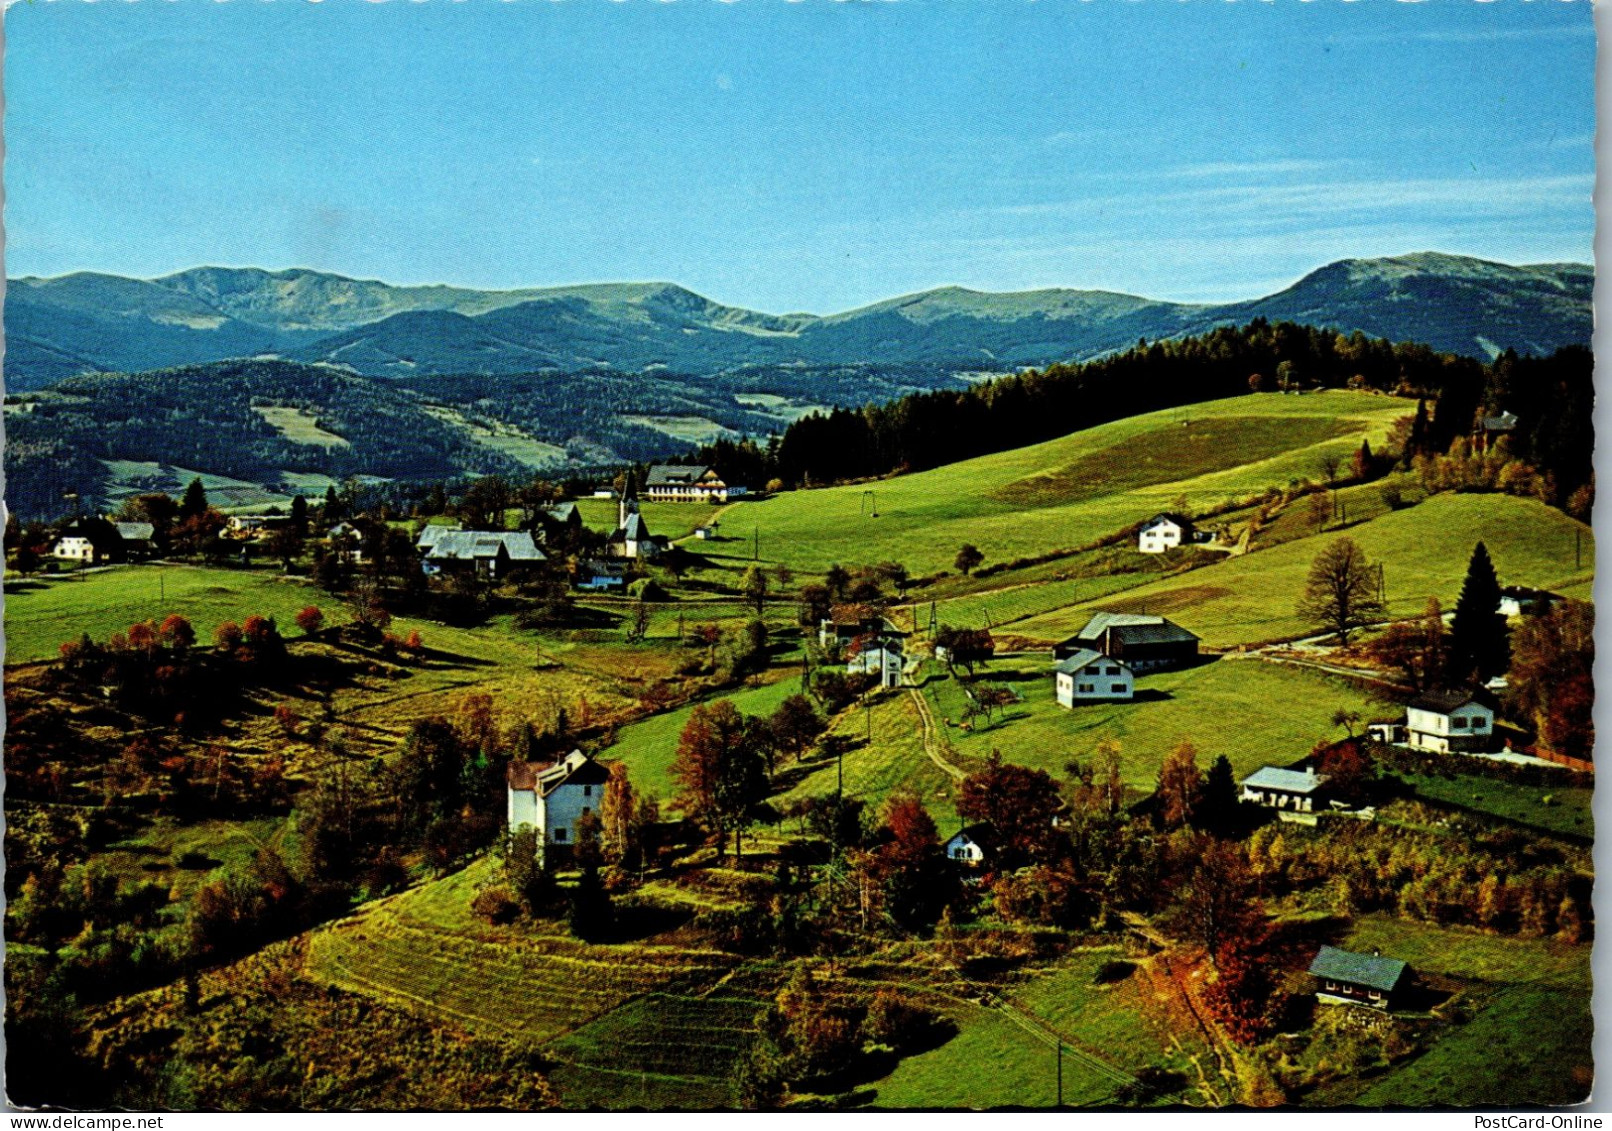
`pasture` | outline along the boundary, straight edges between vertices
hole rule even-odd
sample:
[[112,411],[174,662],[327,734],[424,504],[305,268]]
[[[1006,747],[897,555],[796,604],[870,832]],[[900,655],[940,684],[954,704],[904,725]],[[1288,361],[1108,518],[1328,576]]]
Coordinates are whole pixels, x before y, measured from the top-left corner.
[[1313,559],[1337,536],[1351,537],[1373,563],[1383,562],[1388,613],[1392,618],[1420,615],[1429,597],[1437,597],[1448,610],[1457,598],[1474,544],[1485,541],[1502,582],[1557,590],[1589,576],[1595,566],[1591,530],[1556,510],[1530,500],[1495,494],[1446,494],[1342,530],[1327,532],[1209,565],[1186,576],[1148,582],[1116,598],[1100,598],[1014,623],[1013,631],[1039,640],[1058,641],[1078,630],[1095,610],[1164,614],[1200,635],[1208,647],[1226,647],[1299,637],[1318,629],[1295,612]]
[[1318,1099],[1331,1103],[1473,1106],[1477,1104],[1569,1104],[1583,1101],[1592,1081],[1590,991],[1590,947],[1551,940],[1504,937],[1372,915],[1357,921],[1344,947],[1368,953],[1374,949],[1408,962],[1415,971],[1451,978],[1467,984],[1468,1015],[1443,1033],[1429,1050],[1369,1081],[1343,1081]]
[[1151,792],[1165,756],[1181,741],[1192,741],[1204,771],[1218,755],[1226,755],[1240,778],[1266,764],[1285,766],[1307,755],[1317,742],[1344,737],[1330,719],[1336,710],[1358,711],[1369,718],[1373,708],[1365,693],[1349,681],[1308,670],[1259,661],[1225,659],[1182,670],[1142,674],[1136,680],[1137,696],[1132,702],[1088,703],[1069,710],[1056,704],[1048,657],[1038,656],[997,660],[1008,684],[1023,699],[987,726],[981,719],[970,732],[960,727],[965,703],[960,684],[950,679],[931,682],[926,689],[941,727],[959,752],[970,759],[982,759],[998,749],[1004,760],[1042,769],[1060,779],[1069,760],[1088,758],[1102,739],[1117,739],[1123,751],[1123,780],[1132,790]]
[[[750,557],[758,533],[761,558],[815,573],[835,562],[848,565],[896,559],[918,575],[951,569],[957,547],[968,541],[986,551],[989,562],[1085,544],[1179,504],[1197,510],[1317,475],[1322,454],[1349,455],[1365,438],[1378,445],[1394,419],[1411,410],[1403,400],[1335,390],[1309,396],[1251,395],[1152,413],[1095,427],[1047,442],[877,482],[781,493],[774,498],[747,502],[727,516],[734,542],[713,544],[706,553]],[[663,532],[646,510],[651,530]]]
[[330,625],[348,619],[340,602],[305,582],[258,572],[167,564],[117,566],[72,576],[7,581],[5,595],[5,662],[16,663],[56,657],[60,643],[87,634],[102,641],[114,631],[125,631],[131,623],[176,613],[188,617],[202,642],[209,642],[216,627],[228,619],[238,623],[252,613],[274,617],[285,635],[295,638],[294,613],[309,604],[322,608]]

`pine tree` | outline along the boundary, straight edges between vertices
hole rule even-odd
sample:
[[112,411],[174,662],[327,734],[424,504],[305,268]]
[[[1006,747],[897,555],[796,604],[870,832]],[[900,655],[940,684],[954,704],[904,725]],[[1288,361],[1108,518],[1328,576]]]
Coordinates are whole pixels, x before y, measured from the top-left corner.
[[208,502],[204,485],[199,477],[192,480],[185,490],[180,506],[179,511],[181,518],[191,518],[200,516],[206,513],[208,508]]
[[1220,836],[1233,831],[1236,825],[1239,801],[1234,771],[1226,756],[1222,755],[1215,759],[1203,780],[1192,815],[1193,823],[1204,830]]
[[1509,667],[1510,651],[1506,621],[1498,609],[1501,596],[1499,581],[1485,545],[1480,541],[1475,547],[1455,610],[1449,640],[1449,674],[1456,679],[1474,678],[1483,681],[1505,673]]

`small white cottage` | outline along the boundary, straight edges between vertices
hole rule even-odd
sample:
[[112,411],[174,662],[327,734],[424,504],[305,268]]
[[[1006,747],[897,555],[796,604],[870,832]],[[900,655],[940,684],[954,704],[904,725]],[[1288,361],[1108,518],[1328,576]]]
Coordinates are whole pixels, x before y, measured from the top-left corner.
[[1423,693],[1407,705],[1406,728],[1410,747],[1439,753],[1485,751],[1493,746],[1494,711],[1484,697],[1469,691],[1435,691]]
[[1313,812],[1322,796],[1322,788],[1327,779],[1312,769],[1298,771],[1266,765],[1242,781],[1240,798],[1243,802],[1281,811],[1304,813]]
[[1134,696],[1134,674],[1124,662],[1091,649],[1082,649],[1054,664],[1056,699],[1060,706],[1071,709],[1079,702],[1129,700]]
[[557,762],[513,762],[507,771],[508,827],[512,833],[526,826],[536,834],[538,860],[546,865],[556,857],[565,855],[576,844],[578,820],[600,810],[609,780],[609,771],[590,755],[580,750],[575,750]]
[[877,676],[880,687],[893,688],[901,686],[905,661],[900,640],[896,638],[872,638],[852,648],[846,666],[847,674],[869,674]]
[[977,824],[963,828],[947,841],[943,849],[946,858],[961,866],[972,868],[982,866],[985,862],[988,854],[983,841],[990,839],[988,826]]
[[1195,529],[1191,521],[1180,514],[1163,512],[1150,519],[1141,527],[1138,537],[1138,550],[1145,553],[1160,553],[1195,540]]

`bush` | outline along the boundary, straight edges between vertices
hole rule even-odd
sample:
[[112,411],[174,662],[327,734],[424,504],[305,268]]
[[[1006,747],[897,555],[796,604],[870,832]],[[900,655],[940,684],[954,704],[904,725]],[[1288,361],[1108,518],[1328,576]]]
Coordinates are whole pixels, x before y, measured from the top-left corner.
[[499,886],[484,889],[476,894],[471,903],[471,911],[476,917],[495,925],[507,925],[515,921],[521,910],[520,904],[506,888]]
[[642,578],[631,583],[628,588],[628,594],[637,600],[649,602],[659,602],[667,600],[667,594],[653,578]]

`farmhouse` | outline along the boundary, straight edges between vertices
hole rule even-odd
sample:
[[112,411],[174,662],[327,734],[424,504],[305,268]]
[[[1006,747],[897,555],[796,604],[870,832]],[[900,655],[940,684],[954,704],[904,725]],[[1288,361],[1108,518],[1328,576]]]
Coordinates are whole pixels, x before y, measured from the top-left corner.
[[550,505],[542,508],[537,515],[538,521],[543,529],[559,532],[573,533],[579,531],[583,526],[581,514],[575,502],[568,501]]
[[897,637],[870,636],[853,642],[850,647],[846,666],[847,674],[869,674],[877,676],[881,687],[892,688],[901,686],[904,661],[901,638]]
[[1323,945],[1307,972],[1317,980],[1316,1000],[1325,1004],[1361,1005],[1385,1011],[1391,1008],[1394,995],[1407,984],[1408,965],[1402,960],[1382,958],[1378,953],[1367,955]]
[[1485,751],[1491,746],[1493,738],[1494,710],[1487,696],[1471,691],[1430,691],[1422,694],[1407,704],[1406,728],[1411,748],[1443,753]]
[[1520,586],[1508,586],[1502,588],[1497,610],[1501,615],[1508,617],[1545,615],[1564,599],[1559,595],[1543,590]]
[[1283,812],[1308,813],[1315,811],[1318,803],[1324,800],[1323,787],[1327,780],[1326,776],[1315,773],[1313,769],[1298,771],[1265,765],[1241,782],[1240,801]]
[[1072,709],[1077,702],[1093,701],[1130,700],[1134,694],[1134,675],[1124,661],[1104,656],[1093,649],[1082,649],[1054,664],[1056,699],[1060,706]]
[[577,842],[577,821],[600,810],[609,780],[606,767],[581,750],[574,750],[556,762],[512,762],[507,771],[507,822],[511,834],[527,827],[536,835],[536,855],[546,866],[552,855],[565,855]]
[[649,469],[644,488],[645,496],[652,501],[679,502],[726,502],[731,498],[748,494],[745,487],[728,484],[714,469],[705,466],[668,464],[653,466]]
[[[122,558],[125,549],[115,525],[99,517],[88,517],[74,520],[61,531],[51,551],[54,557],[89,565]],[[149,530],[149,524],[137,524],[145,526]]]
[[147,522],[119,522],[114,524],[125,554],[129,559],[142,559],[149,556],[155,551],[154,534],[154,524]]
[[947,841],[944,847],[944,854],[947,859],[969,868],[977,868],[984,864],[989,854],[985,845],[991,838],[991,828],[984,824],[975,824],[963,828]]
[[1161,553],[1181,545],[1209,540],[1206,535],[1200,535],[1191,520],[1179,513],[1163,512],[1143,523],[1138,535],[1138,549],[1145,553]]
[[899,639],[905,638],[908,634],[896,628],[875,609],[869,605],[847,604],[832,606],[829,617],[821,619],[819,627],[819,643],[823,648],[845,647],[860,638],[871,636]]
[[426,550],[425,560],[430,572],[472,567],[480,577],[495,578],[506,576],[510,570],[536,564],[547,560],[528,532],[488,532],[427,527],[443,532],[432,537]]
[[101,556],[90,538],[80,534],[68,534],[59,538],[52,549],[53,556],[58,558],[83,562],[92,564],[101,560]]
[[1054,659],[1067,659],[1082,651],[1089,650],[1123,661],[1133,671],[1138,672],[1184,666],[1195,660],[1198,654],[1199,637],[1162,617],[1122,613],[1099,612],[1094,614],[1082,631],[1054,646]]

